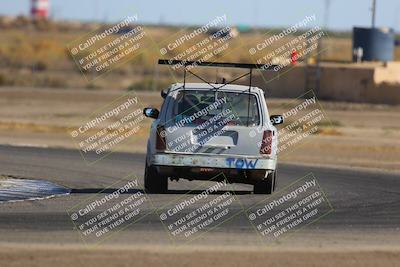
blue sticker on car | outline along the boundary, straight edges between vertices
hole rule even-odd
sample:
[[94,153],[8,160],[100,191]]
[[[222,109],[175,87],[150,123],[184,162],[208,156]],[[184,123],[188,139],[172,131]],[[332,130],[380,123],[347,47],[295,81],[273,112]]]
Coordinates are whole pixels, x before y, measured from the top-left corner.
[[258,159],[254,160],[237,158],[228,158],[227,157],[226,162],[229,168],[234,167],[238,169],[255,169],[258,161]]

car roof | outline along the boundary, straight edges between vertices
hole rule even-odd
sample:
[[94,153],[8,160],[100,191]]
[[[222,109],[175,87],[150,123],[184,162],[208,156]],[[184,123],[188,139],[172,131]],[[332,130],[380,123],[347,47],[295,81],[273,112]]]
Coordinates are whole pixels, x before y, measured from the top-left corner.
[[[205,83],[185,83],[185,89],[194,90],[194,89],[199,90],[210,90],[215,89],[214,87],[218,88],[218,91],[228,91],[243,92],[245,93],[249,91],[249,86],[244,85],[228,84],[223,84],[213,83],[209,84]],[[171,85],[170,91],[174,91],[179,89],[183,89],[184,84],[182,83],[176,83]],[[251,87],[250,91],[253,93],[263,92],[263,90],[257,87]]]

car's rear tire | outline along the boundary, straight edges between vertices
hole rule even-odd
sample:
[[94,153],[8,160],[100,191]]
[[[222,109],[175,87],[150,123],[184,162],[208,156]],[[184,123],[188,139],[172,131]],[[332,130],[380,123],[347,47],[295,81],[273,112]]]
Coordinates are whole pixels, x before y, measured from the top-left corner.
[[168,190],[168,177],[159,174],[154,166],[147,166],[147,163],[145,167],[144,181],[144,185],[146,193],[166,193]]
[[271,194],[274,192],[276,184],[276,170],[267,175],[266,179],[259,181],[254,184],[254,188],[253,190],[254,194]]

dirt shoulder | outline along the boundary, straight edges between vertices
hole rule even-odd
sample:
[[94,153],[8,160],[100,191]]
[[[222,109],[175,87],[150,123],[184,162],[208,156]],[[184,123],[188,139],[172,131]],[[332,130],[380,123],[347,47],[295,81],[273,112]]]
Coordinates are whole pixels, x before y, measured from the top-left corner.
[[160,247],[96,247],[96,248],[77,246],[26,246],[0,245],[0,265],[10,267],[40,266],[45,267],[56,266],[60,267],[67,266],[85,266],[89,267],[116,266],[234,266],[255,266],[331,266],[361,266],[365,267],[372,266],[397,266],[400,261],[400,248],[392,248],[388,249],[376,248],[354,249],[350,248],[336,249],[272,249],[221,247],[180,247],[176,248]]

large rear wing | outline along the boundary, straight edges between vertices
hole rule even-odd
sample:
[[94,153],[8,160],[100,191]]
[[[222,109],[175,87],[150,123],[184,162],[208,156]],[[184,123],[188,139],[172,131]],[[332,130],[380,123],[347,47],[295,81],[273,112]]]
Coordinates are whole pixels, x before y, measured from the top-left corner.
[[[183,83],[183,87],[185,90],[186,78],[186,73],[188,72],[202,81],[208,84],[212,87],[217,90],[228,84],[230,84],[244,77],[249,75],[249,91],[252,85],[252,73],[253,69],[263,70],[276,71],[278,65],[264,64],[237,63],[223,62],[217,62],[195,61],[180,60],[170,59],[159,59],[157,64],[164,65],[175,65],[182,66],[184,72]],[[249,72],[234,79],[228,82],[223,79],[222,85],[215,87],[211,82],[207,81],[198,75],[194,73],[187,67],[205,67],[228,68],[240,68],[249,69]]]
[[266,70],[270,70],[274,71],[274,69],[277,65],[256,64],[244,63],[240,63],[220,62],[216,62],[194,61],[178,60],[172,59],[159,59],[157,64],[164,65],[181,65],[187,67],[185,66],[207,67],[216,67],[235,68],[256,69]]

